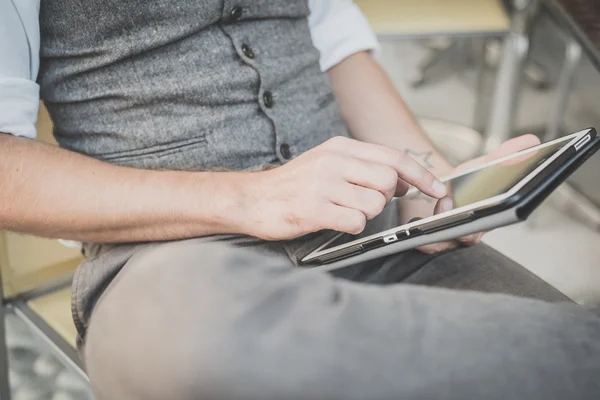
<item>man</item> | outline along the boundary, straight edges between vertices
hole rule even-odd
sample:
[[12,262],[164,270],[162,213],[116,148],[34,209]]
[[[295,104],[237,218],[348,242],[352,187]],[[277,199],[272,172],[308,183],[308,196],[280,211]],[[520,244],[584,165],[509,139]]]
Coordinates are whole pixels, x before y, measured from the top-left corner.
[[[478,241],[477,235],[341,270],[333,276],[317,270],[301,271],[293,268],[298,256],[326,230],[357,233],[396,195],[404,195],[410,183],[432,197],[443,198],[445,189],[436,178],[453,170],[422,132],[372,55],[378,45],[363,16],[350,0],[194,1],[43,0],[39,14],[36,0],[2,0],[0,11],[0,130],[10,135],[0,135],[0,228],[83,242],[87,259],[79,269],[73,285],[73,311],[88,372],[98,399],[298,398],[327,399],[468,398],[596,398],[600,393],[600,319],[597,313],[572,305],[549,304],[567,299],[517,265],[484,246],[463,247]],[[56,126],[55,135],[63,150],[32,141],[38,98],[37,80]],[[510,141],[486,160],[537,143],[531,136]],[[462,291],[457,289],[502,292],[539,300]],[[456,289],[426,288],[423,284]]]

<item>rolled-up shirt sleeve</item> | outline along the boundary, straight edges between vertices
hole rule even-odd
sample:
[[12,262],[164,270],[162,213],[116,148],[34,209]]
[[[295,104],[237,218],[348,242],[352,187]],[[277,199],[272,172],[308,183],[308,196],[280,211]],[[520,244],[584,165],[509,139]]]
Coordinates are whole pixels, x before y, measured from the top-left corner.
[[0,132],[32,138],[36,136],[35,124],[37,119],[39,104],[39,87],[36,82],[39,65],[39,0],[0,0]]
[[350,0],[309,0],[310,11],[309,23],[313,44],[321,52],[320,63],[321,68],[324,72],[353,54],[362,51],[370,51],[375,55],[381,50],[376,36],[359,7]]

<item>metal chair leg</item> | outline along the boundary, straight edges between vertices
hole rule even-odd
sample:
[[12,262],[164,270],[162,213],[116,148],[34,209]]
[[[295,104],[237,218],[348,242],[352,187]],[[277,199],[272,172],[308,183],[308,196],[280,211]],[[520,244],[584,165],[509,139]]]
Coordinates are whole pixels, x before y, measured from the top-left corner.
[[53,329],[28,306],[25,302],[19,301],[14,301],[13,306],[15,314],[28,326],[32,333],[42,340],[59,360],[73,372],[77,374],[85,383],[89,380],[85,372],[83,363],[78,354],[76,349],[69,344]]
[[473,122],[473,128],[479,132],[484,132],[487,119],[489,115],[489,101],[488,96],[489,92],[486,78],[487,76],[486,72],[487,67],[486,58],[487,40],[484,38],[473,40],[474,54],[476,61],[477,69],[475,87],[475,100]]
[[516,117],[517,101],[519,94],[519,87],[521,80],[523,66],[529,50],[529,39],[526,35],[520,34],[511,34],[505,39],[504,50],[504,55],[498,72],[498,76],[491,109],[491,114],[489,119],[486,133],[487,137],[484,150],[488,152],[496,148],[511,137]]
[[492,103],[490,116],[486,133],[487,137],[484,150],[489,151],[497,147],[512,136],[518,101],[519,88],[526,59],[528,55],[530,46],[530,34],[538,4],[537,0],[512,0],[517,10],[514,15],[510,34],[505,38],[502,61],[499,68],[495,91]]
[[[8,362],[8,350],[6,338],[6,307],[4,303],[0,304],[0,400],[10,400],[11,397],[10,388]],[[1,280],[0,281],[0,299],[2,299],[2,295]]]
[[[556,92],[546,131],[542,141],[549,141],[558,138],[561,134],[560,130],[565,113],[574,76],[578,65],[582,57],[582,48],[576,41],[569,37],[565,37],[566,44],[565,59],[558,81],[556,88]],[[584,216],[583,220],[594,228],[598,230],[600,214],[597,208],[588,201],[583,200],[583,196],[573,194],[577,193],[565,183],[556,191],[555,198],[558,199],[555,204],[568,212],[570,212],[577,216]],[[537,218],[535,213],[527,222],[533,229],[537,224]]]
[[[561,127],[569,97],[570,91],[576,70],[582,58],[582,48],[580,44],[564,32],[560,31],[566,43],[565,58],[556,89],[556,93],[555,100],[545,136],[543,140],[547,141],[558,138],[561,134]],[[576,218],[583,223],[596,231],[600,231],[600,209],[591,201],[572,187],[567,182],[559,187],[551,198],[554,204],[560,209]]]
[[556,89],[556,94],[554,103],[547,128],[547,131],[544,137],[544,142],[555,139],[560,136],[560,128],[565,114],[565,110],[567,105],[571,87],[576,70],[582,57],[582,48],[574,39],[568,38],[566,45],[566,51],[565,60],[561,71]]

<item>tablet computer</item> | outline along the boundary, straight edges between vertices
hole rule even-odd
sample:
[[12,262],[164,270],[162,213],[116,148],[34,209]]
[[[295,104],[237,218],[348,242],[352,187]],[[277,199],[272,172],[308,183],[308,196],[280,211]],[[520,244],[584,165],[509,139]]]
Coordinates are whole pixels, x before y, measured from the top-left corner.
[[443,179],[448,189],[448,196],[440,200],[431,198],[413,189],[401,198],[394,198],[379,216],[368,222],[364,231],[360,235],[337,234],[300,259],[302,265],[330,264],[336,268],[388,255],[432,243],[453,239],[470,234],[489,230],[525,220],[549,194],[600,147],[600,138],[596,137],[596,129],[590,128],[585,130],[545,143]]

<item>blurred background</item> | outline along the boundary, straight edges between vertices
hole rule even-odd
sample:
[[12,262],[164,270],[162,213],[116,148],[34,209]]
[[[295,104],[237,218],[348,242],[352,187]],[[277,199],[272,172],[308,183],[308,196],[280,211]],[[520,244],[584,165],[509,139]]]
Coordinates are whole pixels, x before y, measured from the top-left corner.
[[[545,141],[592,126],[600,126],[600,1],[590,0],[356,0],[381,40],[382,48],[379,60],[438,147],[456,164],[488,150],[509,138],[524,133],[534,133]],[[70,315],[70,281],[81,258],[79,250],[54,241],[0,232],[0,269],[2,281],[5,327],[0,326],[0,340],[7,346],[0,346],[0,375],[10,377],[10,387],[0,384],[0,399],[31,399],[90,399],[89,386],[75,350],[75,330]],[[486,242],[541,277],[580,304],[600,305],[600,205],[600,155],[590,161],[551,197],[526,223],[498,230],[486,236]],[[38,125],[40,139],[52,143],[51,123],[43,107]]]
[[[450,159],[460,162],[493,148],[508,138],[532,132],[545,141],[592,126],[600,127],[600,21],[600,2],[587,0],[423,0],[416,2],[397,0],[358,0],[359,4],[379,35],[382,45],[381,63],[392,77],[397,87],[434,141]],[[600,305],[600,215],[600,156],[595,156],[549,199],[526,223],[494,231],[485,237],[486,242],[526,267],[580,304]]]

